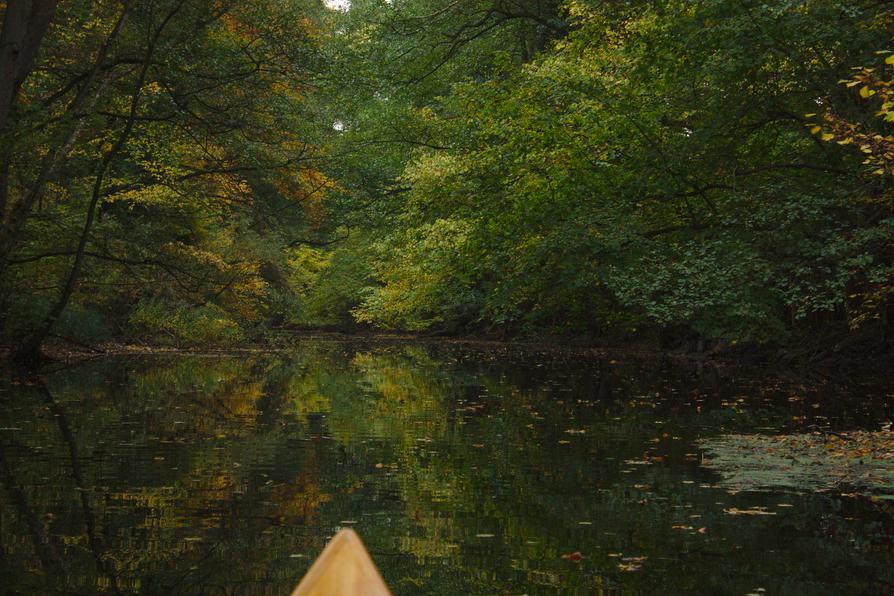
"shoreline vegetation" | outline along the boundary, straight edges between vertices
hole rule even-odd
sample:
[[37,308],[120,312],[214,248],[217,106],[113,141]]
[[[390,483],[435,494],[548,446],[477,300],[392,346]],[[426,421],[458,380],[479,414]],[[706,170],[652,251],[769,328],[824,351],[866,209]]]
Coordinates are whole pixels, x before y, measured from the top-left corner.
[[503,0],[360,0],[334,5],[315,0],[203,1],[10,0],[0,16],[0,341],[18,361],[39,363],[47,352],[125,343],[216,348],[275,344],[279,329],[344,329],[354,333],[615,346],[711,358],[739,358],[781,363],[842,364],[862,353],[889,354],[894,343],[894,8],[887,2],[833,0],[693,3],[671,1]]

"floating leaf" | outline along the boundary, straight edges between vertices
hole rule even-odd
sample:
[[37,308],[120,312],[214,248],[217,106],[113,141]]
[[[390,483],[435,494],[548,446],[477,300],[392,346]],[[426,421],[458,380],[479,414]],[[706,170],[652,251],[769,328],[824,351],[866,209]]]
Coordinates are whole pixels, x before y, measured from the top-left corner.
[[743,509],[739,509],[734,507],[732,508],[722,510],[729,515],[738,515],[761,516],[772,516],[777,514],[774,512],[770,512],[759,508]]

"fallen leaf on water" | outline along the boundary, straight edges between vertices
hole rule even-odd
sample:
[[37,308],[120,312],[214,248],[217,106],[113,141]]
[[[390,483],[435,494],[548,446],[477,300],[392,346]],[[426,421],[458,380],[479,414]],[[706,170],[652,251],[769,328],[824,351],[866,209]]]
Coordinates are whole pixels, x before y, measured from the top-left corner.
[[642,566],[641,564],[649,557],[643,556],[638,557],[626,557],[622,558],[622,562],[618,564],[619,570],[623,572],[630,572],[639,570]]
[[736,508],[732,508],[728,509],[723,509],[724,513],[731,515],[750,515],[754,516],[765,515],[776,515],[776,512],[771,512],[756,508],[754,508],[743,510]]

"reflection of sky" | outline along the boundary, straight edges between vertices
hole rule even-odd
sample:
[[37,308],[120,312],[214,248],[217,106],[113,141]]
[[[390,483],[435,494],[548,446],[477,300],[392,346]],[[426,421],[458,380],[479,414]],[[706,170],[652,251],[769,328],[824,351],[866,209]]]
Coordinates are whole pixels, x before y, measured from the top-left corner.
[[346,10],[350,5],[350,0],[323,0],[326,6],[331,9]]

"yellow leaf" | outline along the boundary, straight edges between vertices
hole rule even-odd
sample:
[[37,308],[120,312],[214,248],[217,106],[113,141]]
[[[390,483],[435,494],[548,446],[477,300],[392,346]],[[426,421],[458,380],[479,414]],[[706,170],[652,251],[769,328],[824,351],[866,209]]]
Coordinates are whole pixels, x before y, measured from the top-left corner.
[[811,134],[816,134],[820,132],[822,129],[820,128],[822,127],[817,125],[811,128],[810,131]]
[[871,89],[867,86],[865,86],[860,89],[860,96],[864,98],[868,98],[875,94],[876,92]]
[[834,138],[834,134],[830,133],[826,133],[821,136],[822,141],[830,141]]
[[894,65],[894,54],[890,54],[885,60],[885,63],[890,65]]

